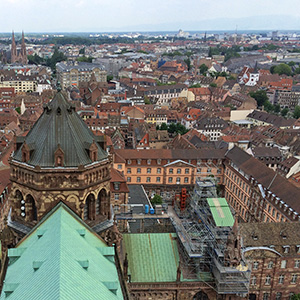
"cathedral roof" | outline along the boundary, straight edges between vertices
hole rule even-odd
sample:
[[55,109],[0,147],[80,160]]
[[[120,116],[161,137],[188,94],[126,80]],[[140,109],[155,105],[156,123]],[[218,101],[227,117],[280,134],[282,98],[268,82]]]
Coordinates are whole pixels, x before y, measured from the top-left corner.
[[16,248],[9,249],[9,265],[7,269],[4,286],[1,293],[0,299],[15,299],[32,300],[45,299],[52,300],[75,299],[119,300],[124,299],[114,259],[115,252],[113,247],[108,247],[102,239],[98,236],[72,211],[65,204],[60,203],[20,242]]
[[107,153],[102,149],[98,143],[102,137],[96,137],[87,126],[75,111],[75,109],[65,98],[61,92],[58,92],[50,103],[44,107],[44,112],[24,139],[22,146],[14,153],[13,160],[22,161],[22,148],[25,147],[30,150],[30,157],[27,163],[31,165],[46,167],[54,167],[55,163],[55,159],[54,155],[57,149],[62,149],[64,157],[63,167],[77,167],[80,165],[85,165],[93,162],[89,154],[89,150],[92,144],[96,145],[97,149],[97,161],[107,158]]

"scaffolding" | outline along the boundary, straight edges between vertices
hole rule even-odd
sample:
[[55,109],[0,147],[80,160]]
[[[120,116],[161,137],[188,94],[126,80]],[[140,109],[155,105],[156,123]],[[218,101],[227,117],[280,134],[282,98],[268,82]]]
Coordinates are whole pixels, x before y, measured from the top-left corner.
[[193,273],[200,281],[202,273],[209,272],[213,275],[214,282],[213,287],[218,294],[234,294],[243,296],[248,293],[249,289],[250,275],[250,270],[242,257],[240,263],[236,268],[229,265],[225,258],[228,236],[232,230],[234,220],[225,198],[217,198],[216,184],[213,178],[207,177],[202,179],[198,178],[189,204],[184,211],[175,202],[174,209],[169,208],[168,213],[176,230],[180,243],[181,254],[189,271],[188,277]]

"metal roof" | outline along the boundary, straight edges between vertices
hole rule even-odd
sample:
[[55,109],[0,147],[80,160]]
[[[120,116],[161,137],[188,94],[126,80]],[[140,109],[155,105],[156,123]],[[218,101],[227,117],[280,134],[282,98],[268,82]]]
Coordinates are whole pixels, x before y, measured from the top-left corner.
[[123,299],[122,293],[114,260],[114,248],[108,246],[76,215],[61,202],[33,230],[16,248],[9,249],[9,263],[0,299],[6,299],[9,293],[9,299],[36,300],[44,299],[51,300],[65,299],[114,300]]
[[179,256],[176,237],[178,236],[174,233],[157,233],[147,234],[144,233],[140,234],[123,234],[123,246],[125,246],[125,250],[128,255],[129,273],[131,276],[131,282],[175,282],[176,280]]
[[[44,112],[24,139],[31,151],[30,158],[27,163],[31,165],[45,167],[54,167],[54,153],[58,148],[58,144],[64,153],[64,167],[75,167],[92,163],[88,153],[89,146],[97,139],[84,122],[75,111],[75,109],[65,98],[61,92],[58,92],[50,103],[44,108]],[[98,161],[107,158],[107,153],[96,143],[98,150]],[[18,151],[14,154],[13,159],[20,161],[22,161],[22,145]]]
[[234,222],[234,219],[231,212],[227,202],[225,198],[208,198],[207,201],[210,207],[216,226],[233,226]]

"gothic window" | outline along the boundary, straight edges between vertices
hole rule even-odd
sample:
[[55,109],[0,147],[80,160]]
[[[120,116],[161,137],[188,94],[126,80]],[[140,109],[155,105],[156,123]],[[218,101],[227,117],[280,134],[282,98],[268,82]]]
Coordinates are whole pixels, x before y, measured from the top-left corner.
[[84,208],[84,220],[94,220],[95,218],[95,212],[96,214],[95,207],[95,198],[93,194],[89,194],[86,200]]

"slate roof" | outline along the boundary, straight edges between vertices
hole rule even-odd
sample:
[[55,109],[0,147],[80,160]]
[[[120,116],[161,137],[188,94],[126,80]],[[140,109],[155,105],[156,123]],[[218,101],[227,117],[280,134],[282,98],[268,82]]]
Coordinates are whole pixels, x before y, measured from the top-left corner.
[[[49,300],[80,299],[114,300],[123,299],[117,271],[114,261],[114,248],[108,246],[77,216],[64,204],[60,203],[33,229],[31,233],[22,240],[15,249],[9,249],[10,260],[5,279],[5,283],[0,298],[2,300],[8,297],[12,300],[36,300],[45,299]],[[4,295],[11,289],[10,296]]]
[[[58,92],[50,103],[44,108],[44,112],[27,135],[25,141],[28,146],[32,150],[28,164],[33,165],[37,165],[43,167],[53,167],[55,163],[54,160],[54,153],[57,149],[59,144],[64,153],[64,167],[75,167],[92,163],[87,151],[92,143],[99,138],[94,136],[94,135],[65,98],[61,92]],[[99,161],[107,157],[107,153],[96,143],[98,150],[98,156],[97,160]],[[14,154],[13,159],[20,161],[22,161],[22,145],[18,151]]]

